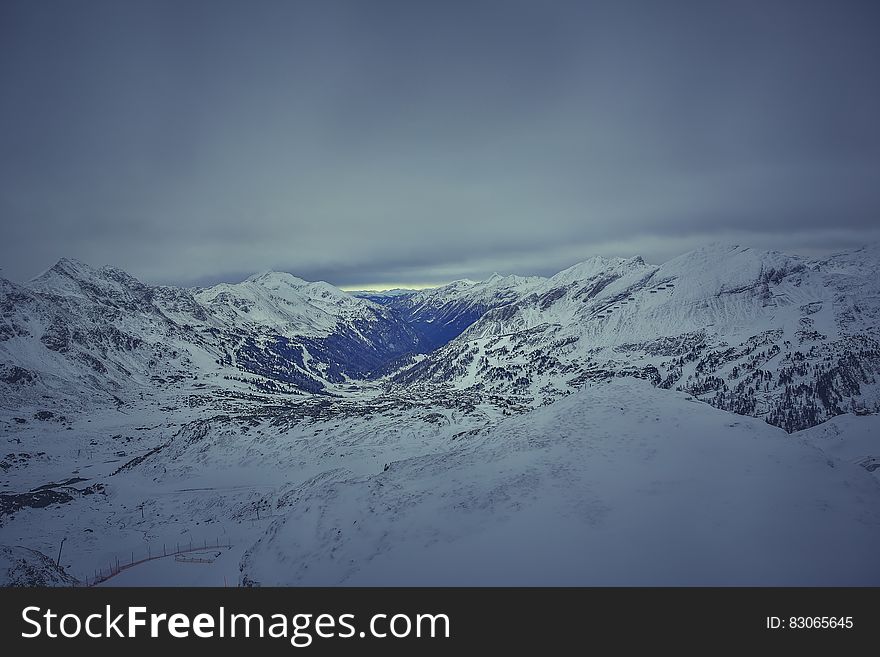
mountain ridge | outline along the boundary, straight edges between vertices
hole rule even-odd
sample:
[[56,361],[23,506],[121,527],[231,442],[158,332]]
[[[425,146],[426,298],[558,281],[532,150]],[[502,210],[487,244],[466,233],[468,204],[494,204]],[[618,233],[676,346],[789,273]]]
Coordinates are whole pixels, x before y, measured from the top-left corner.
[[[727,410],[760,416],[792,432],[854,408],[878,409],[876,378],[880,288],[869,273],[871,264],[880,257],[880,245],[869,245],[823,258],[809,258],[715,242],[654,266],[638,256],[623,258],[591,257],[548,278],[494,274],[484,281],[455,281],[444,286],[384,296],[377,302],[366,293],[347,293],[325,282],[310,282],[285,272],[263,271],[238,283],[199,288],[146,285],[117,267],[94,267],[66,257],[25,284],[1,282],[4,322],[0,337],[0,378],[14,404],[28,397],[28,387],[46,387],[50,396],[77,386],[116,398],[144,393],[129,384],[148,387],[172,380],[224,377],[261,391],[280,394],[335,394],[351,381],[378,380],[390,385],[448,385],[513,395],[532,404],[546,403],[600,376],[637,376],[664,387],[676,387]],[[742,370],[764,377],[743,383]],[[761,367],[751,361],[763,351]],[[768,400],[774,393],[789,401]]]

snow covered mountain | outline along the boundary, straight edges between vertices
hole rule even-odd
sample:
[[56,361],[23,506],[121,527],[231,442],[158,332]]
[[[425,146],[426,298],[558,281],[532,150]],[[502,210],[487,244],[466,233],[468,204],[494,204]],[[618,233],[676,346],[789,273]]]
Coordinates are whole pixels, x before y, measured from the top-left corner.
[[496,273],[486,280],[478,282],[460,280],[441,287],[421,291],[409,297],[403,298],[395,307],[401,310],[405,320],[420,333],[428,352],[440,347],[459,335],[488,311],[516,301],[529,293],[545,280],[540,277],[502,276]]
[[681,389],[720,408],[763,418],[790,431],[806,428],[841,413],[880,409],[880,284],[867,262],[880,262],[880,248],[875,246],[821,260],[810,260],[775,252],[762,252],[736,246],[714,245],[680,256],[660,266],[646,264],[641,258],[621,259],[593,258],[559,273],[512,302],[488,311],[458,337],[420,362],[394,374],[397,384],[446,383],[462,388],[476,386],[494,393],[523,398],[529,403],[545,403],[597,379],[619,376],[644,377],[660,387]]
[[186,380],[223,377],[243,379],[260,388],[282,392],[320,392],[349,378],[361,378],[390,359],[416,348],[418,336],[394,313],[369,301],[357,299],[325,283],[308,283],[287,274],[267,273],[237,284],[194,290],[164,286],[148,287],[124,272],[111,268],[93,269],[76,261],[62,260],[48,271],[22,286],[0,279],[0,307],[3,311],[0,340],[0,381],[8,391],[7,400],[16,406],[42,396],[82,398],[84,404],[107,395],[123,403],[149,390]]
[[195,297],[209,312],[214,322],[233,338],[233,346],[226,348],[221,361],[274,381],[292,384],[308,392],[316,392],[351,379],[369,378],[372,372],[388,361],[418,348],[419,337],[397,314],[371,301],[354,297],[324,282],[310,283],[286,273],[271,272],[250,278],[237,285],[220,285],[196,292]]
[[635,259],[591,258],[549,278],[494,275],[484,282],[458,281],[439,288],[388,295],[375,302],[324,283],[311,283],[288,274],[272,272],[254,276],[243,282],[193,290],[143,284],[117,268],[94,269],[67,259],[23,286],[0,279],[0,380],[12,405],[85,391],[84,404],[108,395],[119,404],[156,387],[188,381],[209,386],[219,378],[236,380],[255,390],[285,394],[335,392],[349,382],[387,376],[392,385],[449,385],[505,396],[530,406],[549,402],[596,379],[619,375],[645,378],[662,387],[683,390],[720,408],[761,418],[793,432],[842,413],[877,410],[880,397],[876,376],[880,369],[880,284],[872,274],[880,253],[877,245],[819,260],[726,245],[711,245],[657,266]]
[[162,311],[163,304],[198,315],[201,309],[191,296],[180,290],[153,290],[119,270],[110,268],[96,270],[76,261],[62,260],[48,271],[26,284],[18,285],[5,280],[0,281],[0,307],[4,316],[0,334],[0,378],[5,386],[5,403],[14,407],[39,398],[62,399],[72,395],[87,404],[128,392],[135,386],[149,385],[151,376],[193,377],[195,373],[191,355],[182,351],[179,346],[185,342],[197,343],[198,337],[192,329],[176,323]]
[[517,301],[547,280],[541,277],[503,276],[496,273],[484,281],[458,280],[443,286],[421,290],[393,290],[383,294],[366,292],[354,293],[359,297],[369,299],[398,311],[404,319],[420,336],[420,353],[429,352],[445,344],[460,334],[489,310]]

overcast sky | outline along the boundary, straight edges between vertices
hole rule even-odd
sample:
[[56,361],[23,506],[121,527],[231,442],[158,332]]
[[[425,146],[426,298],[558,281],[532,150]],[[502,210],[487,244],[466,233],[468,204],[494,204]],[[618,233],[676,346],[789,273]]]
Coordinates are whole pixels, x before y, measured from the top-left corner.
[[121,267],[148,282],[206,284],[274,268],[348,287],[412,285],[482,277],[492,272],[550,274],[595,254],[643,257],[656,263],[708,241],[722,240],[812,254],[880,239],[880,2],[834,0],[533,2],[429,1],[88,1],[2,0],[0,18],[0,276],[26,280],[65,256]]

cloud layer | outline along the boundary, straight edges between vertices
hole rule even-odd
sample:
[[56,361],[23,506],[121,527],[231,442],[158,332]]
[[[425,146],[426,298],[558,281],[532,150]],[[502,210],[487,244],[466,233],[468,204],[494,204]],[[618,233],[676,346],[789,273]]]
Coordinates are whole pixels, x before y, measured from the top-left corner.
[[346,286],[432,283],[495,271],[548,274],[596,253],[662,260],[706,241],[722,239],[803,252],[822,252],[880,238],[880,89],[874,80],[880,55],[880,10],[868,2],[489,2],[124,2],[54,3],[29,0],[0,5],[0,263],[7,278],[28,279],[62,256],[121,266],[150,282],[207,283],[276,268]]

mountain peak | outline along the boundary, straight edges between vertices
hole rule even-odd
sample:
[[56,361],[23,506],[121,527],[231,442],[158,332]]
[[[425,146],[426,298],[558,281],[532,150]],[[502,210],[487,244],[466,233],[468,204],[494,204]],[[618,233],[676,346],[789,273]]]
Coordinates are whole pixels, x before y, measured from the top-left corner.
[[469,287],[477,284],[477,282],[471,279],[463,278],[461,279],[457,279],[440,288],[434,288],[432,289],[452,288]]
[[605,271],[623,268],[641,268],[647,266],[641,256],[635,256],[628,259],[616,257],[608,257],[595,255],[554,275],[551,280],[558,282],[586,279]]
[[106,265],[99,268],[95,268],[88,264],[76,259],[63,257],[50,268],[31,280],[31,282],[47,282],[55,280],[71,280],[77,282],[94,282],[99,280],[116,282],[129,287],[144,287],[143,283],[124,270],[112,266]]
[[63,257],[56,262],[53,266],[31,279],[28,284],[46,288],[68,287],[73,283],[96,278],[99,274],[87,264],[75,259]]
[[664,271],[679,271],[679,275],[685,275],[699,271],[703,271],[715,278],[734,280],[753,280],[765,269],[787,270],[798,267],[804,263],[804,259],[799,256],[786,254],[777,250],[762,250],[727,242],[712,242],[676,257],[663,264]]
[[95,273],[91,267],[82,261],[73,258],[61,257],[46,273],[53,272],[51,273],[60,274],[70,276],[80,276]]
[[252,275],[243,282],[257,284],[268,287],[281,285],[282,284],[294,287],[299,287],[309,285],[309,282],[286,272],[269,270]]
[[646,264],[642,256],[636,255],[628,259],[627,263],[637,266],[641,266]]

